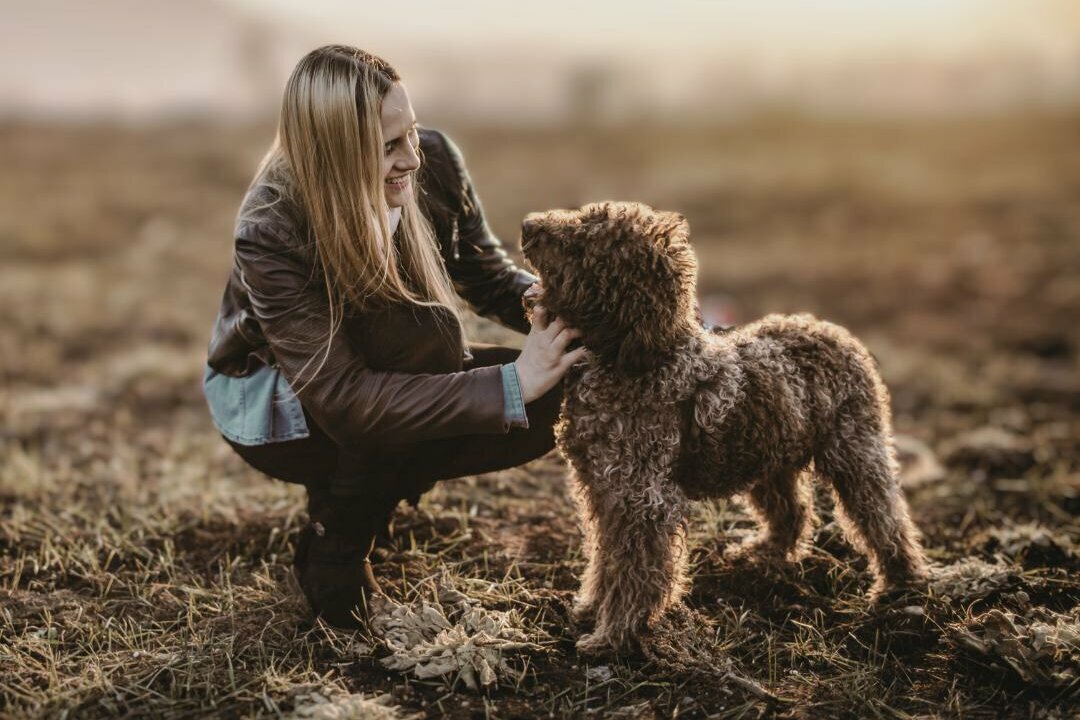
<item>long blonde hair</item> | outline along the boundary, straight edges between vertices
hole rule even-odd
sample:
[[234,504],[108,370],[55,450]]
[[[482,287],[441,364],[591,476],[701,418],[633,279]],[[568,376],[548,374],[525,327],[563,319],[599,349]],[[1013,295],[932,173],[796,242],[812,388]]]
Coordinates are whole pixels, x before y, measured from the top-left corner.
[[324,365],[333,335],[340,328],[347,303],[359,308],[375,308],[397,303],[446,309],[450,316],[435,311],[436,320],[444,324],[455,318],[463,344],[465,340],[459,301],[439,252],[433,229],[420,210],[416,198],[417,186],[402,207],[396,242],[390,231],[381,164],[383,139],[380,119],[383,99],[400,77],[388,62],[374,55],[349,46],[329,45],[314,49],[300,60],[286,83],[276,138],[261,163],[251,185],[272,185],[279,198],[290,200],[306,213],[327,289],[330,311],[326,351],[312,378]]

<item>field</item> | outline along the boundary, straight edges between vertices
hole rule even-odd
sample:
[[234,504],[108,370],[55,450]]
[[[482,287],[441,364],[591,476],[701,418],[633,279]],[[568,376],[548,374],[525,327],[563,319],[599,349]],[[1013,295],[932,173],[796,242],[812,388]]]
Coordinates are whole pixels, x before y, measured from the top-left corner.
[[[232,215],[273,128],[195,124],[143,127],[0,126],[0,592],[0,715],[8,717],[409,717],[415,715],[465,717],[1076,717],[1080,703],[1080,116],[1026,117],[910,123],[828,123],[778,116],[714,127],[653,126],[556,130],[464,127],[451,133],[463,148],[491,224],[516,255],[516,230],[525,212],[610,198],[639,200],[687,215],[700,261],[700,290],[704,308],[739,322],[772,311],[809,311],[852,328],[875,353],[892,393],[895,425],[903,444],[907,495],[937,571],[929,594],[908,604],[873,608],[862,597],[869,583],[864,560],[840,538],[823,493],[815,550],[796,567],[768,570],[728,561],[723,552],[753,528],[738,501],[699,505],[692,532],[693,587],[685,607],[665,619],[649,656],[591,663],[576,655],[568,605],[582,567],[579,536],[557,453],[508,471],[442,483],[415,509],[400,507],[394,547],[380,552],[375,572],[399,602],[432,604],[437,586],[506,624],[522,640],[486,689],[470,690],[465,675],[426,678],[385,668],[386,647],[314,624],[288,580],[293,541],[303,522],[303,490],[251,472],[225,445],[210,423],[199,386],[209,332],[230,264]],[[520,344],[520,336],[480,319],[470,329],[475,339]]]

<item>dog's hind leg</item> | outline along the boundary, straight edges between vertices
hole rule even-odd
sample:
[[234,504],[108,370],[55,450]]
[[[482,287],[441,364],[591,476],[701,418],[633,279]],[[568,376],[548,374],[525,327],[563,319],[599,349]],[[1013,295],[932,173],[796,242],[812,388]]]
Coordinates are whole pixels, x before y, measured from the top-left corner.
[[869,556],[878,581],[872,591],[875,595],[886,588],[915,584],[926,578],[927,568],[917,529],[909,516],[908,506],[899,482],[898,467],[886,419],[869,409],[843,415],[838,427],[815,454],[815,468],[818,474],[832,483],[837,499],[837,516],[849,539]]
[[757,535],[735,550],[733,554],[751,560],[756,559],[779,561],[796,558],[808,539],[813,526],[814,519],[812,488],[799,469],[787,469],[755,483],[747,494],[752,508],[763,526]]

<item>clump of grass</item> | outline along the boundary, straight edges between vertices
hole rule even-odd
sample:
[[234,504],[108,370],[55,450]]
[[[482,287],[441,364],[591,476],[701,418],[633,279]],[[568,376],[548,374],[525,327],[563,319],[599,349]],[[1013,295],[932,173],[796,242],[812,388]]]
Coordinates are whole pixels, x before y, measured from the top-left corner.
[[1019,614],[994,608],[948,627],[948,639],[962,654],[980,664],[987,664],[1014,675],[1020,681],[1080,696],[1080,610],[1075,608],[1069,613],[1063,614],[1036,607]]
[[[504,682],[521,677],[526,666],[516,658],[527,651],[541,651],[544,647],[533,641],[520,616],[514,610],[500,611],[486,609],[453,586],[448,577],[444,576],[436,582],[434,596],[408,605],[381,596],[372,599],[370,628],[372,639],[385,654],[379,661],[386,668],[410,674],[420,679],[443,678],[452,688],[459,679],[470,691],[495,686],[500,679]],[[360,642],[354,648],[362,655],[371,654],[374,649],[371,644]]]

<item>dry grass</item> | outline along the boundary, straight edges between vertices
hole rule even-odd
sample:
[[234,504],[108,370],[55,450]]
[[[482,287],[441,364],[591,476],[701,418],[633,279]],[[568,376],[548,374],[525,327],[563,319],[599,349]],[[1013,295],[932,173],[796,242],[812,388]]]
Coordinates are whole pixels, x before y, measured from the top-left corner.
[[[1080,471],[1080,382],[1076,320],[1080,305],[1080,125],[1075,118],[1028,118],[928,126],[826,126],[777,119],[721,128],[638,128],[596,133],[458,131],[490,218],[508,241],[525,211],[608,198],[640,200],[688,214],[702,263],[702,294],[724,293],[743,318],[774,310],[810,310],[851,327],[871,346],[893,391],[897,427],[941,463],[909,487],[910,502],[940,575],[929,593],[875,609],[865,605],[866,563],[841,540],[822,496],[823,520],[811,555],[797,566],[773,571],[729,562],[721,554],[752,527],[737,503],[701,504],[693,525],[694,585],[685,609],[668,616],[650,655],[592,666],[577,658],[568,606],[582,563],[561,460],[553,455],[513,470],[441,484],[416,511],[400,511],[397,540],[376,569],[397,600],[415,607],[436,597],[438,579],[513,631],[495,682],[476,692],[458,672],[424,679],[385,667],[386,647],[313,624],[287,579],[292,542],[302,520],[302,490],[267,480],[244,467],[212,430],[198,387],[205,343],[229,261],[231,216],[268,132],[265,128],[0,128],[0,413],[0,714],[12,717],[225,716],[372,717],[393,715],[687,717],[1069,717],[1077,711]],[[472,330],[479,339],[518,342],[502,329],[479,321]]]

